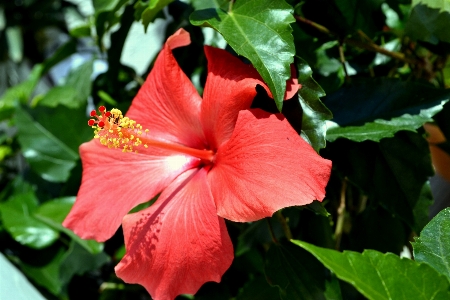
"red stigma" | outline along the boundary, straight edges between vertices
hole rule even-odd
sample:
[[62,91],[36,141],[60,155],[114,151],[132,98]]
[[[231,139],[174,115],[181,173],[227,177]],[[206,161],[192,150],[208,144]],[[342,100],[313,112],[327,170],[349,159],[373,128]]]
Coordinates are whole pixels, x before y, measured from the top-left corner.
[[98,124],[99,127],[104,127],[105,123],[103,121],[99,121]]
[[96,110],[92,110],[90,113],[90,116],[93,117],[97,115]]
[[104,112],[106,109],[106,107],[104,106],[100,106],[99,109],[100,112]]
[[105,114],[106,117],[110,117],[111,116],[111,112],[107,111]]
[[93,126],[95,124],[95,120],[91,119],[88,121],[88,125],[91,126]]

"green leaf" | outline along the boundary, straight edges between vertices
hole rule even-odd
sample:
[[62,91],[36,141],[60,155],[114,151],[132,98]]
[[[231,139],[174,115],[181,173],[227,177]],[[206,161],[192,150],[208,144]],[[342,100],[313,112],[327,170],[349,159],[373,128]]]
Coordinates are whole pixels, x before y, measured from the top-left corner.
[[60,279],[60,264],[64,261],[65,257],[65,250],[61,247],[58,251],[53,257],[49,263],[41,267],[39,266],[33,266],[25,264],[22,264],[22,269],[25,274],[39,285],[44,287],[54,295],[59,295],[61,292],[63,287],[63,283]]
[[450,33],[448,29],[448,25],[450,21],[450,2],[446,0],[413,0],[411,14],[406,26],[406,33],[413,38],[425,41],[435,45],[441,41],[449,43],[450,41]]
[[99,13],[103,11],[110,11],[114,9],[119,3],[122,0],[92,0],[92,3],[96,13]]
[[393,137],[395,133],[401,130],[411,131],[415,132],[417,128],[421,127],[424,123],[433,121],[432,117],[443,109],[443,105],[449,100],[446,100],[435,106],[427,109],[422,109],[419,114],[415,115],[405,114],[399,117],[395,117],[389,120],[377,119],[372,122],[368,122],[361,126],[352,126],[340,127],[335,123],[328,123],[328,129],[326,135],[327,141],[333,141],[339,138],[345,138],[353,141],[360,142],[367,140],[371,140],[377,142],[384,138]]
[[445,275],[450,281],[450,208],[446,208],[433,218],[428,225],[426,225],[420,234],[420,237],[416,237],[414,242],[412,242],[414,253],[414,259],[418,262],[425,262],[441,274]]
[[349,251],[339,252],[334,250],[322,248],[300,241],[292,240],[293,243],[305,249],[311,253],[339,278],[351,284],[366,297],[370,299],[402,299],[406,300],[413,299],[422,299],[426,300],[433,299],[450,299],[449,283],[445,277],[438,273],[428,265],[404,258],[402,259],[391,253],[384,254],[373,250],[365,250],[362,254],[357,252]]
[[71,71],[67,77],[66,80],[65,86],[70,87],[76,91],[75,96],[76,106],[74,103],[72,107],[78,107],[85,103],[86,103],[88,97],[91,93],[91,88],[92,84],[91,77],[93,70],[93,60],[89,60]]
[[326,209],[323,204],[323,203],[316,200],[313,201],[313,202],[304,206],[303,207],[313,212],[317,215],[320,215],[325,217],[329,217],[330,215],[330,214]]
[[62,223],[68,214],[73,205],[75,201],[75,197],[62,197],[64,198],[59,198],[46,202],[40,206],[34,213],[34,217],[46,224],[52,228],[58,231],[63,232],[73,239],[77,243],[85,249],[90,253],[95,254],[100,253],[103,249],[103,244],[97,242],[93,240],[84,240],[79,237],[72,231],[62,226]]
[[396,131],[403,130],[413,131],[425,122],[429,121],[431,117],[443,108],[442,104],[450,99],[450,90],[439,89],[417,82],[403,82],[397,79],[385,78],[355,80],[352,85],[341,88],[336,92],[325,97],[322,102],[333,112],[333,122],[339,124],[339,128],[329,128],[327,132],[327,140],[334,140],[341,136],[357,141],[371,140],[378,141],[385,137],[391,137]]
[[8,261],[2,253],[0,253],[0,287],[1,295],[2,299],[29,300],[43,300],[45,299],[38,291],[17,268],[13,264]]
[[163,8],[175,0],[152,0],[147,3],[140,0],[140,1],[136,3],[134,7],[135,7],[136,10],[135,15],[136,20],[138,20],[142,19],[142,23],[144,26],[145,32],[147,29],[149,24],[154,21],[154,20],[156,16]]
[[431,190],[430,183],[428,180],[423,186],[418,200],[413,210],[414,218],[416,222],[415,230],[418,234],[425,227],[429,221],[429,209],[433,202],[433,196]]
[[[70,108],[75,108],[79,106],[76,99],[77,90],[71,87],[65,86],[57,86],[48,91],[44,96],[37,98],[33,99],[33,106],[37,104],[49,107],[55,107],[59,105],[64,105]],[[34,99],[38,99],[36,102]]]
[[244,286],[241,290],[236,299],[239,300],[252,300],[256,299],[261,300],[276,300],[280,299],[279,292],[277,288],[271,287],[263,276],[261,276],[251,280],[247,283]]
[[[18,129],[18,139],[23,151],[23,154],[31,166],[40,176],[46,180],[54,182],[65,182],[69,177],[71,169],[75,166],[75,163],[78,158],[78,153],[74,151],[39,123],[33,120],[30,114],[21,108],[17,106],[15,118],[15,122]],[[64,126],[60,123],[55,123],[54,126]]]
[[253,0],[245,1],[239,0],[231,4],[228,12],[221,9],[208,9],[193,12],[190,17],[191,24],[198,26],[209,26],[220,32],[231,47],[239,54],[250,60],[271,90],[278,108],[281,112],[286,88],[286,82],[291,76],[290,65],[293,61],[295,50],[290,23],[295,21],[292,15],[292,7],[282,0]]
[[2,216],[3,225],[15,240],[21,244],[34,249],[42,249],[52,244],[59,236],[58,232],[49,226],[35,218],[33,214],[39,204],[33,192],[30,192],[14,195],[8,199],[8,201],[0,204],[0,212]]
[[271,244],[266,256],[266,262],[265,271],[267,280],[271,285],[279,288],[281,299],[325,299],[323,293],[325,289],[325,280],[324,273],[319,263],[314,259],[308,253],[290,245],[282,246],[284,245]]
[[61,282],[65,284],[69,283],[71,278],[75,275],[81,275],[88,271],[94,270],[99,268],[107,262],[109,261],[109,257],[103,252],[100,252],[96,254],[93,254],[87,251],[77,243],[73,241],[71,244],[69,249],[66,253],[64,259],[61,263],[59,277]]
[[298,61],[297,66],[299,75],[298,78],[299,82],[302,86],[298,93],[298,97],[303,111],[302,126],[302,130],[307,136],[310,141],[312,146],[317,152],[326,145],[326,120],[329,120],[333,117],[331,113],[324,104],[320,101],[320,97],[326,96],[323,90],[312,77],[312,71],[307,62],[297,56]]

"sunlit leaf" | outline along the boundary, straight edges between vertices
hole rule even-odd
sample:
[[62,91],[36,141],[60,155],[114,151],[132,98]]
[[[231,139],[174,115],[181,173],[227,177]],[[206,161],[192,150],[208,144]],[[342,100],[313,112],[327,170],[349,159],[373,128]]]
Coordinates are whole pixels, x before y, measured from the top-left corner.
[[190,22],[197,26],[209,26],[220,32],[231,47],[239,54],[250,60],[271,90],[278,108],[281,112],[286,88],[286,81],[291,77],[290,65],[293,61],[295,50],[290,23],[295,21],[292,15],[292,7],[282,0],[254,0],[244,1],[240,0],[230,4],[228,12],[222,9],[208,9],[196,11],[190,15]]
[[414,251],[414,259],[419,262],[424,262],[431,266],[438,272],[445,275],[450,281],[450,209],[446,208],[433,218],[428,225],[426,225],[420,234],[420,237],[416,237],[414,242],[412,243]]
[[349,251],[340,252],[333,250],[315,246],[302,241],[292,240],[293,243],[305,249],[311,253],[328,268],[340,279],[345,281],[351,284],[367,298],[376,300],[380,299],[421,299],[425,300],[434,299],[450,299],[450,294],[449,289],[450,285],[445,276],[441,275],[428,265],[404,258],[403,259],[391,253],[384,254],[373,250],[365,250],[362,254],[357,252]]

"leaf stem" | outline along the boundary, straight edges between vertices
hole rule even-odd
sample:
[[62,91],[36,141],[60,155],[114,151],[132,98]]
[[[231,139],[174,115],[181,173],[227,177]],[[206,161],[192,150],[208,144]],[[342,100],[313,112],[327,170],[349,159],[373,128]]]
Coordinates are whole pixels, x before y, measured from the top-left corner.
[[[343,43],[370,51],[380,53],[395,59],[402,61],[406,63],[414,64],[418,64],[421,62],[416,59],[406,57],[404,53],[396,52],[387,50],[376,44],[366,38],[363,40],[358,40],[351,38],[342,39]],[[306,24],[327,35],[334,38],[339,36],[324,26],[314,22],[301,16],[294,15],[295,19],[300,22]],[[367,37],[363,32],[359,32],[360,37],[364,36]]]
[[281,210],[280,210],[275,213],[278,218],[280,222],[284,233],[287,239],[290,240],[293,238],[292,233],[290,229],[289,225],[288,225],[286,220],[282,214]]
[[278,244],[278,241],[275,236],[272,225],[271,226],[270,219],[268,218],[266,218],[267,223],[269,228],[269,230],[272,240],[275,244]]
[[335,249],[339,251],[343,228],[345,219],[346,207],[346,199],[347,181],[345,177],[342,181],[341,191],[340,198],[340,204],[337,211],[337,218],[335,232]]

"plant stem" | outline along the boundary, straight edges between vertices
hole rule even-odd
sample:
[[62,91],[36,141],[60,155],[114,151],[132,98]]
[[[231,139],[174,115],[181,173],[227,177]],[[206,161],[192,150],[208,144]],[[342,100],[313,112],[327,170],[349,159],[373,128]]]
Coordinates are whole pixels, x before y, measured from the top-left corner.
[[342,235],[344,222],[345,221],[346,205],[346,198],[347,180],[343,178],[342,183],[340,199],[340,204],[338,209],[337,212],[338,213],[337,218],[335,232],[335,248],[337,251],[340,247],[340,243]]
[[270,219],[268,218],[266,218],[267,223],[269,228],[269,230],[272,240],[275,244],[278,244],[278,241],[275,236],[272,225],[271,226]]
[[[350,38],[342,39],[343,43],[370,51],[380,53],[395,59],[402,61],[406,63],[414,64],[418,64],[419,62],[418,60],[411,58],[407,58],[403,53],[390,51],[381,47],[373,42],[369,39],[369,41],[362,41]],[[324,26],[303,17],[295,15],[296,20],[302,23],[306,24],[327,35],[331,37],[337,37],[338,35],[334,33]],[[366,35],[360,32],[359,35],[363,34],[363,35],[367,37]]]
[[282,214],[280,209],[279,211],[276,212],[276,216],[277,216],[282,226],[283,231],[287,239],[290,240],[293,238],[289,225],[288,225],[286,220]]

